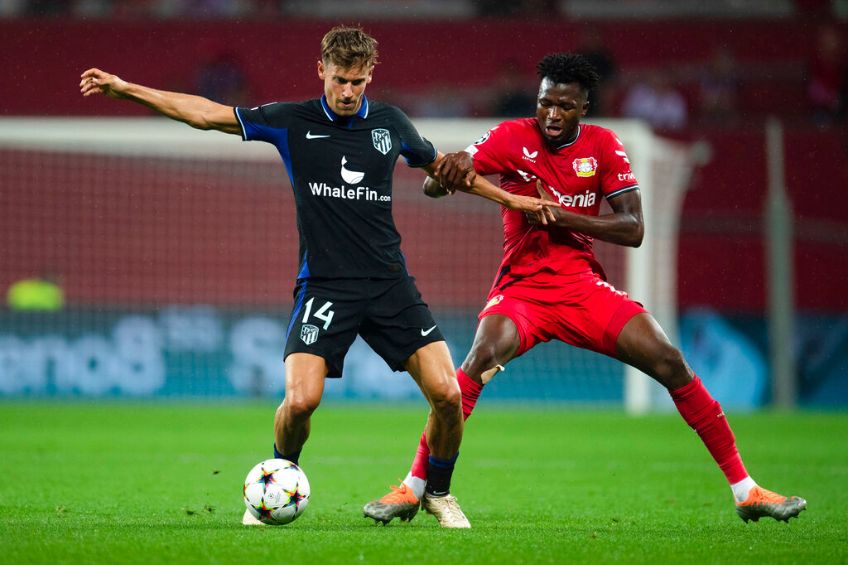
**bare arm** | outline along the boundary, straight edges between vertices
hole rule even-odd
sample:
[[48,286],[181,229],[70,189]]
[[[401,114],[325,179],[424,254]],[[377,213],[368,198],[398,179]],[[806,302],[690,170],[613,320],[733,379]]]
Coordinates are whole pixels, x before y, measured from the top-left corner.
[[427,173],[427,177],[425,177],[423,188],[425,195],[432,198],[438,198],[451,193],[451,192],[444,188],[439,181],[435,178],[436,172],[440,164],[444,161],[445,155],[437,151],[436,157],[432,163],[423,167],[423,170]]
[[[475,172],[472,165],[470,171],[466,171],[465,175],[458,176],[455,186],[464,192],[477,195],[497,203],[507,208],[520,210],[536,218],[539,224],[547,225],[548,219],[552,217],[549,212],[544,212],[550,207],[554,207],[555,203],[546,204],[542,199],[533,197],[513,194],[493,184]],[[433,198],[437,198],[450,194],[453,190],[444,186],[442,181],[436,179],[433,175],[439,175],[444,169],[445,162],[453,158],[456,154],[445,155],[438,153],[435,161],[423,169],[430,175],[425,179],[423,187],[425,195]],[[461,152],[466,156],[471,160],[467,153]]]
[[431,176],[427,176],[424,181],[423,188],[425,195],[431,198],[439,198],[448,195],[449,191],[440,184],[440,182]]
[[[548,222],[548,229],[563,228],[582,233],[603,241],[631,247],[639,247],[643,241],[644,232],[641,199],[638,189],[618,195],[609,200],[613,213],[600,216],[589,216],[570,212],[558,206],[549,209],[553,216]],[[554,202],[550,196],[542,187],[541,181],[537,181],[537,188],[543,200]],[[528,220],[532,223],[541,223],[532,215],[528,215]]]
[[130,100],[148,107],[172,119],[183,122],[195,128],[205,130],[215,130],[231,134],[241,134],[241,128],[235,116],[233,107],[216,103],[203,97],[154,89],[124,81],[117,76],[92,67],[81,74],[80,89],[84,97],[93,94],[103,94],[113,98]]

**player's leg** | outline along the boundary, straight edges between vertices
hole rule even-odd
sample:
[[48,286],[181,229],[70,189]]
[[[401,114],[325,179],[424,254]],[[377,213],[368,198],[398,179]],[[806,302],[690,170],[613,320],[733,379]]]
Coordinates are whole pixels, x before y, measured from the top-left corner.
[[407,360],[405,367],[421,389],[431,408],[427,426],[431,452],[434,457],[445,460],[454,458],[458,452],[462,436],[463,422],[461,415],[461,398],[458,386],[454,376],[453,365],[446,343],[442,341],[426,345],[417,351]]
[[320,403],[326,378],[338,378],[342,376],[345,356],[355,338],[367,301],[360,282],[346,279],[316,281],[302,278],[297,283],[294,295],[295,301],[287,331],[285,350],[285,398],[276,411],[274,423],[275,438],[274,455],[298,464],[301,450],[309,435],[311,415]]
[[326,360],[322,357],[307,353],[293,353],[287,357],[285,363],[286,375],[285,398],[277,409],[274,420],[275,442],[274,451],[276,457],[287,459],[298,465],[301,450],[309,435],[311,416],[320,403],[328,370]]
[[520,347],[520,340],[518,328],[511,318],[502,314],[492,314],[484,316],[479,325],[471,348],[461,366],[461,370],[472,380],[481,386],[487,384],[508,362],[514,358]]
[[[472,346],[460,368],[455,372],[462,396],[463,419],[467,419],[475,407],[483,388],[498,372],[503,371],[506,364],[515,357],[520,345],[519,333],[515,324],[508,316],[497,314],[484,316],[477,329]],[[430,452],[425,431],[420,438],[419,445],[410,470],[403,482],[419,497],[423,494],[427,478],[427,463]]]
[[[341,377],[346,353],[355,338],[366,300],[360,282],[344,280],[318,281],[299,279],[295,288],[295,303],[288,326],[285,351],[286,395],[275,414],[274,423],[275,441],[273,451],[275,457],[287,459],[299,465],[300,452],[309,435],[311,415],[319,405],[326,377]],[[248,512],[244,512],[243,523],[247,525],[262,525]]]
[[[483,317],[477,329],[472,347],[461,367],[456,370],[456,379],[460,389],[463,420],[467,419],[473,410],[485,384],[489,382],[515,355],[520,345],[518,331],[511,319],[504,315],[491,315]],[[431,453],[428,441],[428,431],[426,428],[419,439],[419,444],[409,472],[398,487],[392,486],[390,492],[379,499],[367,503],[363,509],[365,516],[387,522],[396,517],[406,521],[414,517],[419,500],[423,498],[426,486]]]
[[737,449],[734,435],[718,402],[714,400],[701,381],[688,366],[681,352],[673,346],[655,319],[649,313],[641,313],[632,317],[623,327],[616,341],[617,358],[648,374],[667,388],[678,410],[688,425],[696,431],[729,482],[737,504],[737,512],[744,521],[756,520],[765,515],[780,520],[786,520],[799,514],[806,506],[806,501],[796,496],[786,497],[760,488],[747,473]]
[[[425,464],[437,475],[429,494],[446,493],[457,452],[463,424],[460,395],[452,361],[443,336],[411,278],[387,283],[388,287],[373,286],[374,291],[366,319],[360,329],[360,335],[392,368],[399,371],[407,370],[417,382],[431,406],[427,424],[430,444],[427,450],[433,449],[432,458],[428,457]],[[362,509],[365,516],[386,523],[397,517],[407,521],[414,516],[424,495],[423,489],[417,496],[403,483],[399,488],[393,487],[392,492],[378,500],[367,503]]]
[[[298,464],[301,450],[309,435],[311,415],[319,405],[323,393],[325,378],[328,371],[327,364],[324,358],[306,353],[293,353],[286,358],[286,392],[284,400],[277,409],[274,420],[275,441],[274,448],[274,457],[286,459]],[[242,523],[249,526],[264,525],[248,511],[244,512]]]
[[428,481],[421,505],[429,512],[435,515],[442,527],[459,528],[470,528],[469,523],[454,497],[450,495],[450,484],[462,437],[463,427],[460,391],[454,375],[453,365],[446,343],[442,341],[429,344],[419,349],[405,362],[405,368],[416,381],[431,407],[426,429],[430,453],[428,460]]

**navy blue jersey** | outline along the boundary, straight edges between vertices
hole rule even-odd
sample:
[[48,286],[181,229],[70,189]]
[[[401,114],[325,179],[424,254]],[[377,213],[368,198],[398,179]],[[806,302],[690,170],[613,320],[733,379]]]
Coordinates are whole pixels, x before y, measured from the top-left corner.
[[300,239],[300,266],[297,278],[390,278],[406,273],[405,261],[400,249],[400,239],[392,215],[392,179],[394,166],[400,154],[412,168],[426,166],[434,161],[436,152],[432,144],[420,136],[405,114],[395,106],[369,101],[363,96],[360,112],[350,117],[338,116],[330,110],[324,98],[297,103],[272,103],[250,109],[236,107],[235,112],[245,140],[259,140],[274,144],[282,157],[294,190]]

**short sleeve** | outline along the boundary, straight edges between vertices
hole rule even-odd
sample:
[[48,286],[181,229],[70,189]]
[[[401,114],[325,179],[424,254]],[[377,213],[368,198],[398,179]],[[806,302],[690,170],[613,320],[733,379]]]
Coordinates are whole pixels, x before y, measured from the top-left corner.
[[430,141],[422,137],[404,112],[399,109],[395,108],[396,113],[394,117],[394,126],[400,137],[401,146],[400,153],[404,158],[408,166],[413,167],[423,167],[428,165],[436,159],[436,149]]
[[234,112],[241,127],[243,140],[248,141],[254,140],[275,143],[283,131],[287,129],[291,114],[292,104],[275,102],[251,108],[235,107]]
[[619,138],[611,131],[607,131],[601,147],[602,168],[601,183],[601,189],[605,197],[609,199],[640,188],[631,168],[631,163],[623,145]]
[[472,156],[476,172],[483,175],[501,174],[509,172],[508,137],[507,126],[502,124],[493,128],[464,150]]

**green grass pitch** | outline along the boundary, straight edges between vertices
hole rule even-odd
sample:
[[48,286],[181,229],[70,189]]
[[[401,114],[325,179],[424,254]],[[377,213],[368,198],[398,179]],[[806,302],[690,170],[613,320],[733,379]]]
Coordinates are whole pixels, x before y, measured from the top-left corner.
[[545,407],[540,410],[487,404],[484,399],[468,426],[452,488],[474,526],[470,531],[440,530],[431,516],[420,513],[413,522],[378,526],[362,517],[361,505],[404,476],[426,414],[423,406],[328,404],[318,410],[301,463],[310,478],[313,493],[306,513],[294,523],[283,527],[241,527],[241,482],[251,466],[270,455],[273,404],[242,404],[1,402],[0,410],[0,563],[328,563],[525,563],[608,562],[846,563],[848,556],[848,417],[845,413],[729,414],[749,471],[765,487],[808,498],[808,510],[786,524],[770,520],[744,524],[735,514],[729,489],[695,434],[674,413],[632,418],[617,413]]

